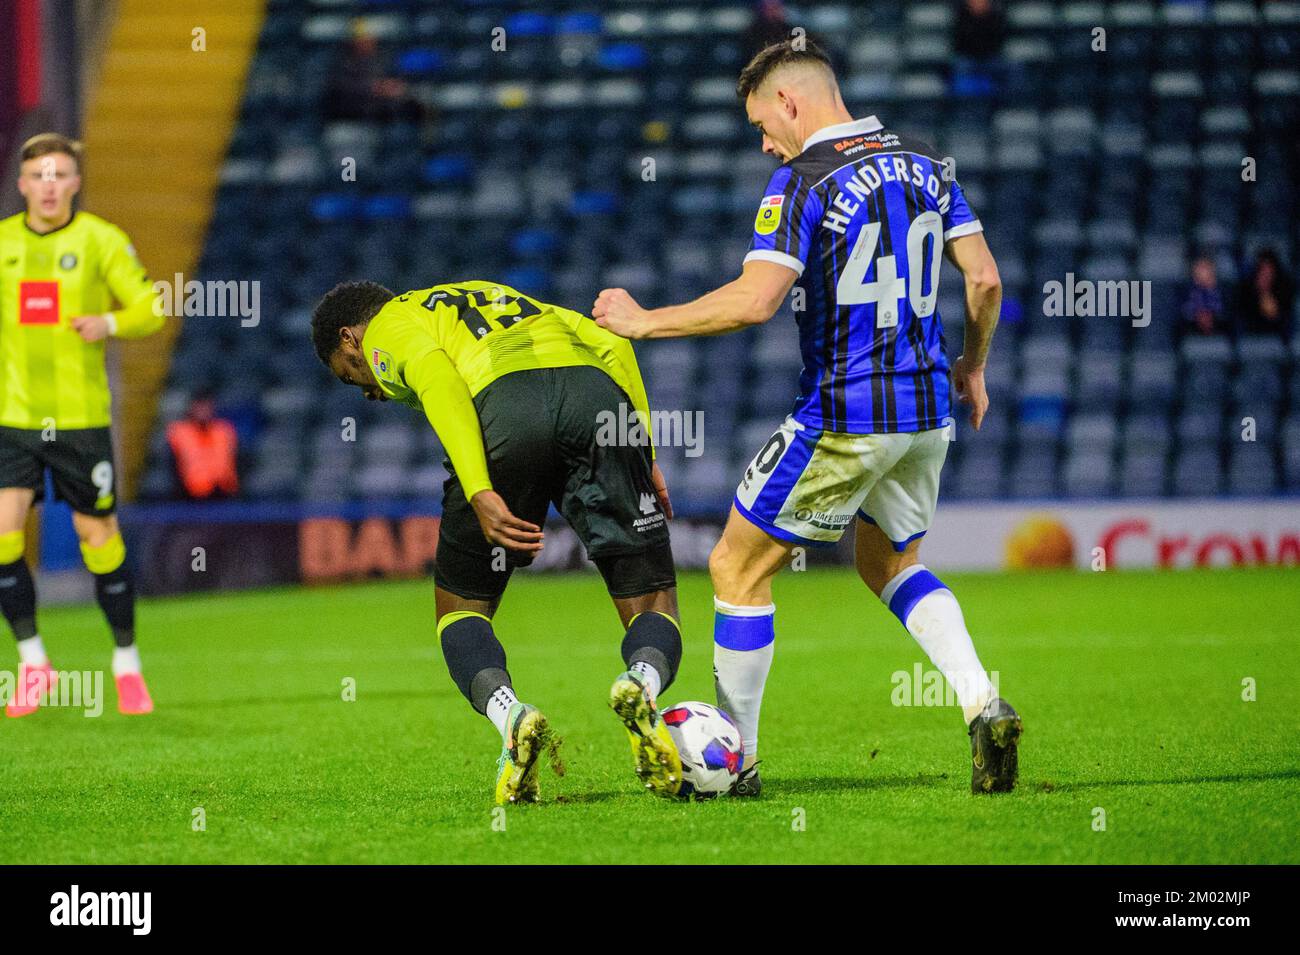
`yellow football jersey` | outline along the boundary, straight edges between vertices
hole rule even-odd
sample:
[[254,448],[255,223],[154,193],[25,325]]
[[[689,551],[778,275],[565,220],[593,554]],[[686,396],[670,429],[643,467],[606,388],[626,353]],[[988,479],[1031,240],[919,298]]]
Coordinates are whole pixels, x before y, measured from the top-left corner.
[[87,212],[75,212],[68,224],[44,235],[30,229],[25,213],[0,220],[0,426],[39,430],[52,424],[60,430],[109,426],[111,401],[104,361],[105,341],[85,342],[70,324],[75,317],[108,313],[115,301],[121,306],[111,317],[112,334],[125,338],[144,337],[160,328],[165,318],[154,309],[154,290],[124,231]]
[[388,397],[425,411],[450,457],[467,498],[491,486],[473,396],[498,378],[516,371],[586,365],[604,370],[621,388],[649,427],[649,409],[645,389],[631,344],[580,313],[538,300],[502,284],[488,281],[464,281],[408,292],[394,298],[373,317],[364,333],[362,347],[380,387]]

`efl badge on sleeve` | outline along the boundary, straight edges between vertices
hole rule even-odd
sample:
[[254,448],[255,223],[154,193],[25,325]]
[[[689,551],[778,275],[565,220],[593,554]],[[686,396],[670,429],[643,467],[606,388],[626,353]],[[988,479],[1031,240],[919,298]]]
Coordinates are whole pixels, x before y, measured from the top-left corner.
[[21,281],[19,288],[20,301],[19,324],[26,325],[56,325],[59,321],[59,283],[55,281]]
[[380,381],[391,384],[396,383],[396,379],[392,357],[388,352],[375,348],[372,349],[371,362],[376,378]]
[[757,234],[766,235],[775,232],[779,225],[785,199],[784,195],[766,196],[761,203],[755,221],[755,230]]

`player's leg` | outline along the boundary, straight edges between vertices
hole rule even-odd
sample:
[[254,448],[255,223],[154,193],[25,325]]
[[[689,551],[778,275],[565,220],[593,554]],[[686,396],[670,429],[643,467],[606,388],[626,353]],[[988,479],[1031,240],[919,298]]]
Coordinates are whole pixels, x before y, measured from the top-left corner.
[[[624,628],[621,653],[626,669],[616,676],[609,693],[609,705],[626,730],[633,756],[634,772],[646,788],[660,795],[675,795],[681,787],[682,774],[681,758],[661,716],[657,700],[676,678],[682,655],[682,642],[671,551],[667,541],[643,555],[596,556],[595,561],[603,574]],[[644,593],[635,592],[648,587],[656,588]]]
[[[548,755],[557,773],[564,773],[558,754],[559,740],[552,731],[546,718],[537,708],[517,699],[507,667],[505,651],[494,631],[492,619],[501,598],[485,599],[466,598],[438,586],[436,590],[437,627],[444,658],[452,679],[474,709],[488,719],[500,734],[503,747],[498,763],[494,797],[498,805],[537,801],[539,794],[537,773],[542,755]],[[442,565],[445,554],[440,548],[438,564]]]
[[855,559],[859,575],[913,636],[956,693],[968,725],[993,697],[994,690],[980,662],[956,598],[943,582],[918,561],[920,540],[911,540],[901,549],[875,524],[860,519],[855,542]]
[[26,539],[25,528],[35,493],[30,487],[0,487],[0,608],[16,640],[20,659],[18,678],[12,697],[6,701],[6,713],[13,718],[33,713],[51,687],[54,676],[36,624],[36,596],[33,576],[24,555]]
[[775,610],[770,581],[788,563],[794,547],[832,545],[851,521],[865,466],[852,437],[811,430],[788,418],[755,455],[737,488],[726,527],[708,562],[715,594],[714,660],[715,682],[719,706],[731,715],[741,730],[746,769],[734,793],[755,796],[762,789],[757,774],[759,717],[764,690],[775,652]]
[[135,590],[125,546],[116,517],[116,484],[110,428],[63,430],[43,448],[44,462],[50,471],[56,497],[69,503],[73,511],[72,520],[85,566],[94,576],[96,598],[113,635],[115,647],[111,665],[117,691],[119,711],[125,714],[147,714],[153,711],[153,703],[143,678],[135,631]]
[[[751,523],[733,504],[722,536],[710,554],[708,565],[714,593],[714,666],[715,692],[719,707],[732,716],[741,732],[744,757],[743,771],[752,771],[758,759],[758,726],[763,694],[775,652],[775,608],[771,587],[772,578],[788,561],[795,542],[775,537]],[[757,795],[761,786],[755,770],[741,779],[745,795]]]
[[555,504],[582,542],[601,574],[623,624],[621,651],[625,669],[613,680],[608,703],[628,734],[636,774],[646,787],[662,795],[676,794],[681,784],[681,760],[657,707],[657,696],[675,680],[683,648],[676,599],[676,579],[666,516],[657,497],[652,476],[653,462],[648,442],[608,441],[600,424],[631,414],[631,401],[605,373],[592,367],[548,369],[549,405],[554,417],[555,442],[561,466]]
[[1014,787],[1017,769],[1017,743],[1022,727],[1018,715],[996,692],[978,656],[958,602],[951,590],[918,560],[921,537],[931,524],[937,498],[939,473],[946,453],[946,434],[941,429],[915,434],[910,450],[873,487],[862,504],[856,533],[855,556],[858,573],[864,582],[896,616],[946,678],[958,698],[971,737],[974,762],[972,786],[975,791],[1005,790]]
[[152,712],[153,703],[143,677],[135,630],[135,594],[133,578],[126,560],[125,545],[115,515],[94,516],[74,511],[72,520],[85,566],[94,575],[96,600],[111,630],[115,645],[111,665],[118,696],[118,708],[123,714],[140,715]]
[[[531,558],[489,543],[484,537],[475,515],[448,461],[450,475],[444,487],[443,513],[435,565],[437,627],[444,658],[453,681],[473,708],[492,722],[502,739],[495,793],[497,804],[537,801],[539,793],[537,772],[544,754],[559,775],[565,771],[557,751],[561,742],[537,707],[517,699],[503,649],[491,622],[514,569],[531,563]],[[536,403],[515,392],[528,386],[525,373],[496,380],[482,393],[479,411],[489,452],[489,472],[494,487],[517,517],[541,525],[549,505],[545,449],[536,445],[548,431],[525,419]]]
[[743,775],[737,786],[738,795],[758,795],[761,785],[754,767],[758,757],[758,728],[763,693],[774,656],[775,612],[771,583],[778,571],[789,563],[791,551],[798,543],[773,536],[753,524],[733,505],[721,537],[711,553],[708,564],[714,591],[714,673],[717,704],[735,720],[741,732],[744,755]]
[[444,660],[454,683],[475,711],[489,719],[501,737],[502,749],[498,762],[495,796],[497,804],[537,801],[539,794],[537,775],[540,757],[547,754],[557,774],[565,771],[558,755],[560,741],[539,709],[518,699],[507,666],[506,653],[495,632],[492,621],[510,572],[491,570],[491,557],[486,562],[440,540],[435,567],[437,630]]

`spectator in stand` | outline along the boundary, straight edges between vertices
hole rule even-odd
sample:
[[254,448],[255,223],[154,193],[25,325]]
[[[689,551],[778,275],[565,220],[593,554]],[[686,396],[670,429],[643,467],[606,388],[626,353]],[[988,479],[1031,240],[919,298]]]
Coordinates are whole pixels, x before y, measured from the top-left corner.
[[992,0],[959,0],[953,42],[953,50],[957,55],[977,61],[988,61],[999,57],[1005,39],[1006,29],[1005,17],[999,5]]
[[759,0],[754,6],[754,19],[746,30],[743,40],[747,57],[751,57],[765,47],[791,38],[792,25],[788,21],[786,11],[782,0]]
[[227,420],[217,417],[214,398],[209,392],[198,392],[192,397],[185,418],[171,423],[167,429],[167,438],[172,454],[182,496],[193,501],[237,496],[239,489],[237,466],[238,441],[234,426]]
[[1223,334],[1229,330],[1224,307],[1224,297],[1218,282],[1215,262],[1207,255],[1196,256],[1191,269],[1191,280],[1184,296],[1182,307],[1182,331],[1184,335],[1198,335],[1207,336]]
[[325,94],[324,109],[327,119],[334,120],[423,122],[428,118],[427,111],[404,80],[388,75],[376,38],[358,23],[341,62],[333,73]]
[[1238,297],[1238,326],[1241,333],[1249,335],[1277,335],[1288,341],[1291,334],[1295,296],[1295,280],[1284,267],[1274,248],[1265,248],[1256,255],[1255,265],[1242,283]]
[[1006,34],[1006,20],[1000,5],[992,0],[958,0],[953,37],[954,60],[952,74],[953,91],[955,95],[980,97],[994,95],[1003,73],[1003,66],[1000,55]]

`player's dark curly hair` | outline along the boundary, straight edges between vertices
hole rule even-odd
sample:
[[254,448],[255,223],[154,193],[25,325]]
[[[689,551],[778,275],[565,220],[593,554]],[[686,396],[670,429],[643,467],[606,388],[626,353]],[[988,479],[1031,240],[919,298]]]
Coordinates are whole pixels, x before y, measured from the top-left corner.
[[833,72],[833,65],[827,54],[809,38],[802,36],[771,44],[757,53],[740,73],[736,89],[738,98],[743,101],[760,86],[774,71],[788,64],[807,63],[816,63]]
[[341,329],[368,322],[382,307],[395,297],[395,293],[378,283],[366,281],[340,283],[323,296],[313,312],[312,321],[312,340],[319,359],[328,366],[331,357],[339,347]]

